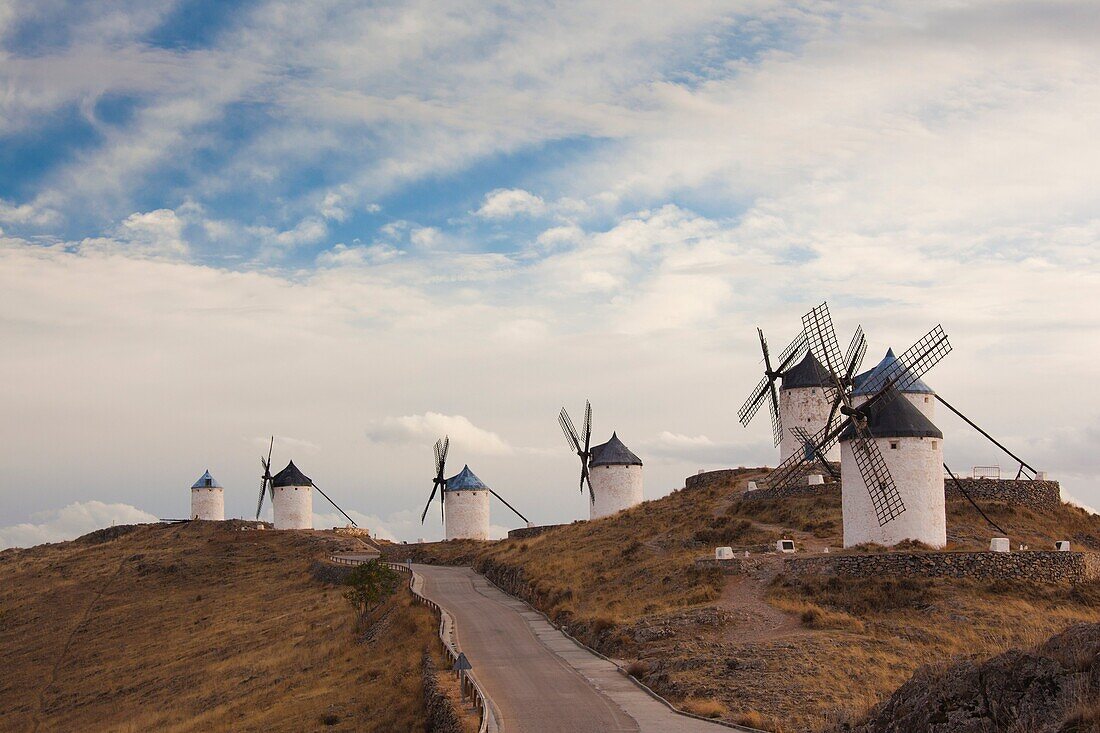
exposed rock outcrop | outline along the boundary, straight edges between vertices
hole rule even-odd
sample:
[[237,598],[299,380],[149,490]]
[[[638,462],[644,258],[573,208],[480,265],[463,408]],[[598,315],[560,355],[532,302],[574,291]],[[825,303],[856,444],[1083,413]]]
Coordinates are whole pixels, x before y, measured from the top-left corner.
[[982,662],[964,661],[942,669],[923,667],[884,703],[875,709],[867,722],[848,729],[856,733],[998,733],[1004,731],[1027,731],[1031,733],[1081,733],[1100,730],[1100,624],[1080,624],[1071,627],[1032,650],[1011,650]]

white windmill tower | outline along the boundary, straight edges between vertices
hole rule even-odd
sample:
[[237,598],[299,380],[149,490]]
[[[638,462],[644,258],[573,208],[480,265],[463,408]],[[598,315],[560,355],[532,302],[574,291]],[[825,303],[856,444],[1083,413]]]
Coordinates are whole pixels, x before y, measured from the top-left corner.
[[490,512],[489,487],[483,482],[466,465],[459,473],[446,480],[445,521],[445,536],[446,540],[463,539],[489,540]]
[[299,529],[313,529],[313,521],[312,480],[303,473],[291,460],[284,469],[273,476],[270,481],[274,523],[274,528],[278,530]]
[[855,426],[850,424],[840,436],[842,482],[843,539],[845,547],[868,543],[890,546],[905,540],[915,540],[939,549],[946,545],[946,520],[943,472],[943,434],[912,402],[902,397],[878,402],[869,408],[866,417],[866,428],[896,485],[896,498],[906,510],[891,521],[880,525],[873,500],[874,488],[867,485],[856,454],[860,448]]
[[215,480],[207,469],[204,473],[191,487],[191,510],[190,515],[191,519],[202,520],[220,521],[224,520],[224,489]]
[[271,454],[274,440],[272,436],[267,459],[260,458],[264,471],[261,480],[261,485],[256,514],[258,520],[260,515],[265,493],[269,494],[273,510],[274,528],[278,530],[313,529],[313,490],[315,490],[347,519],[352,526],[358,526],[356,522],[291,461],[283,470],[272,476],[270,472]]
[[[867,395],[858,405],[849,392],[852,380],[835,379],[833,406],[826,427],[806,439],[814,455],[822,455],[841,441],[842,500],[845,547],[870,541],[891,545],[910,538],[941,547],[947,542],[942,468],[942,434],[901,392],[935,365],[952,349],[945,332],[938,325],[883,370],[876,371],[860,385]],[[820,305],[802,319],[811,350],[833,374],[838,374],[842,358],[826,303]],[[809,450],[805,456],[794,454],[769,475],[768,484],[780,490],[796,484],[814,458]]]
[[446,540],[469,539],[490,540],[490,495],[494,496],[525,522],[529,524],[527,519],[472,472],[467,464],[456,476],[444,478],[446,458],[449,451],[449,437],[444,437],[435,443],[435,472],[432,491],[422,514],[422,524],[433,500],[438,493]]
[[621,442],[614,432],[609,442],[591,448],[591,458],[589,462],[589,479],[591,483],[593,501],[590,505],[590,519],[596,519],[614,514],[639,504],[644,500],[643,491],[643,462]]
[[[812,435],[826,425],[831,408],[830,389],[833,384],[833,377],[809,350],[805,356],[798,364],[781,373],[782,386],[779,390],[780,413],[782,424],[788,429],[783,431],[780,443],[780,461],[784,460],[792,454],[804,451],[803,441],[792,428],[798,427]],[[835,448],[826,453],[827,461],[839,461],[839,453]]]
[[615,432],[607,443],[591,447],[592,413],[590,402],[586,400],[583,433],[578,433],[564,406],[559,413],[559,424],[566,437],[568,446],[580,458],[581,466],[579,486],[582,494],[587,484],[590,496],[590,520],[611,515],[641,503],[644,499],[642,461],[624,445]]

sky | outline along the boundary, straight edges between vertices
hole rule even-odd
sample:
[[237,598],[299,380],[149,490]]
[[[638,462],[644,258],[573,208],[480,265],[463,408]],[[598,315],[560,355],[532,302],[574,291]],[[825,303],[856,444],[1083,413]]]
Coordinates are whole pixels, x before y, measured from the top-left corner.
[[[764,0],[594,3],[72,2],[0,0],[0,509],[0,547],[61,540],[104,525],[187,515],[190,486],[207,467],[225,488],[228,516],[254,515],[262,454],[274,433],[276,467],[291,459],[372,532],[402,541],[442,536],[438,513],[419,523],[432,478],[432,443],[445,433],[452,439],[449,473],[466,464],[537,525],[588,516],[555,414],[593,404],[596,439],[618,435],[645,463],[646,497],[667,495],[697,470],[777,462],[765,413],[744,429],[735,414],[762,371],[756,325],[779,351],[798,331],[802,314],[827,299],[843,343],[860,323],[871,341],[867,365],[942,323],[955,348],[924,380],[1082,503],[1100,506],[1100,266],[1100,44],[1100,7],[1094,2]],[[941,409],[945,456],[955,470],[1014,463]],[[522,523],[496,501],[491,518],[497,535]],[[317,527],[344,522],[317,498]]]

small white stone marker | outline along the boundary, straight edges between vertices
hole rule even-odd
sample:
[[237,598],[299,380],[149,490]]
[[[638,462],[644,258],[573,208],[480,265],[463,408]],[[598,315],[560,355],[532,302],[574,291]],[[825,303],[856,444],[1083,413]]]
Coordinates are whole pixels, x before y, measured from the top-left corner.
[[989,549],[993,552],[998,552],[1007,553],[1011,551],[1010,540],[1007,538],[998,538],[996,537],[991,539]]
[[728,560],[733,559],[733,551],[731,547],[725,546],[723,547],[716,547],[715,552],[715,560]]
[[811,474],[807,476],[808,485],[820,485],[824,483],[824,478],[822,474]]
[[757,485],[755,481],[749,481],[747,485],[747,490],[755,490],[757,489]]
[[1071,551],[1071,545],[1069,541],[1063,540],[1056,542],[1056,550],[1062,552],[1067,552]]
[[781,539],[776,542],[776,551],[782,553],[795,553],[795,546],[793,540],[785,539]]

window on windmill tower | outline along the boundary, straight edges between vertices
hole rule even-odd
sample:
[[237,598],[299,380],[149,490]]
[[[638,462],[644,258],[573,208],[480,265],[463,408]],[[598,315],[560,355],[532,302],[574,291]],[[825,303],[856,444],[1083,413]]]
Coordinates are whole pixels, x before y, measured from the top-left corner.
[[932,441],[931,442],[931,449],[935,450],[937,446],[937,442],[934,440]]
[[924,402],[927,403],[929,403],[930,402],[930,398],[927,396],[924,397]]
[[890,441],[890,449],[894,450],[898,450],[899,444],[897,441]]

